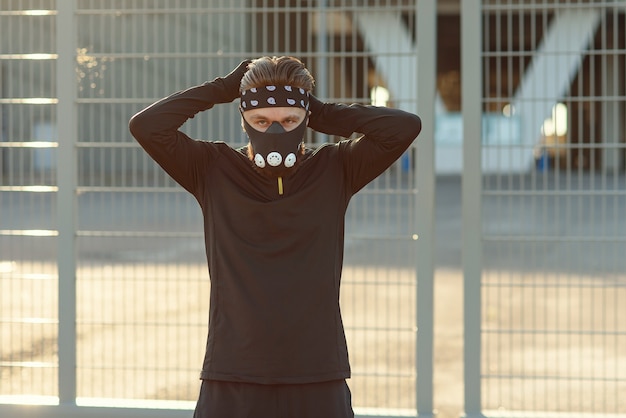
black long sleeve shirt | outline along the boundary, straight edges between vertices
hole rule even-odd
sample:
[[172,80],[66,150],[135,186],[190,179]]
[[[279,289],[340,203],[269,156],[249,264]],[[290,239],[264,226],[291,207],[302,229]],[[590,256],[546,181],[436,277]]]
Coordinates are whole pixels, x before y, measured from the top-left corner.
[[339,301],[344,242],[344,217],[351,196],[384,171],[407,149],[420,132],[421,122],[417,116],[399,110],[369,106],[333,104],[312,100],[309,127],[323,133],[350,137],[354,132],[363,135],[359,138],[322,146],[314,151],[308,150],[297,170],[283,179],[284,193],[279,195],[276,181],[256,172],[244,149],[234,149],[225,143],[191,139],[179,129],[189,118],[226,100],[220,84],[214,81],[179,92],[161,100],[133,116],[129,124],[132,134],[153,159],[178,183],[195,196],[201,207],[204,218],[205,245],[211,284],[208,337],[201,378],[267,384],[315,382],[347,378],[351,375]]

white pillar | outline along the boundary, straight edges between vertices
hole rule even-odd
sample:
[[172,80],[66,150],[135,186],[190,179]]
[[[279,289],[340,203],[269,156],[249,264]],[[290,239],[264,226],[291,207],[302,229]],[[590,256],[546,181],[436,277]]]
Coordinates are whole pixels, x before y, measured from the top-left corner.
[[521,139],[526,145],[534,146],[540,137],[540,129],[545,119],[550,116],[554,105],[566,95],[574,78],[579,70],[583,56],[593,38],[600,21],[601,14],[598,9],[590,9],[574,8],[562,10],[556,14],[534,55],[532,61],[523,75],[523,79],[515,95],[514,104],[515,113],[521,118]]

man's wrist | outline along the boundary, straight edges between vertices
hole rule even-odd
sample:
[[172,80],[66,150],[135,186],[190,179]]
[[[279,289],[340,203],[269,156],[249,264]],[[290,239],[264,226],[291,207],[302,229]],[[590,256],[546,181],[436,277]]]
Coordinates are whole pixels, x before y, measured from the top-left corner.
[[312,129],[318,132],[330,135],[335,135],[345,137],[351,136],[353,132],[351,127],[346,124],[347,119],[340,117],[340,112],[344,111],[349,107],[345,105],[333,103],[323,103],[313,96],[310,96],[310,108],[311,114],[308,126]]

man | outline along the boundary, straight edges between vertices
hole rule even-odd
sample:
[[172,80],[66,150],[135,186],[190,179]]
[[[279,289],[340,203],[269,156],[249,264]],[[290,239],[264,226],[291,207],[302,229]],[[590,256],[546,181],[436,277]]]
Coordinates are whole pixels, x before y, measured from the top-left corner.
[[[201,376],[202,384],[194,418],[250,417],[321,418],[353,417],[350,396],[345,380],[351,376],[339,302],[339,293],[343,256],[345,212],[351,197],[390,166],[407,149],[422,129],[419,117],[399,110],[369,106],[322,103],[310,93],[315,81],[302,62],[292,57],[264,57],[243,63],[226,76],[168,96],[131,117],[130,132],[155,161],[198,200],[203,212],[206,251],[211,282],[209,333]],[[189,119],[219,103],[230,103],[238,98],[243,127],[250,139],[248,146],[235,150],[223,142],[195,141],[178,129]],[[315,131],[348,138],[355,132],[363,136],[311,150],[305,147],[303,139],[307,126]]]

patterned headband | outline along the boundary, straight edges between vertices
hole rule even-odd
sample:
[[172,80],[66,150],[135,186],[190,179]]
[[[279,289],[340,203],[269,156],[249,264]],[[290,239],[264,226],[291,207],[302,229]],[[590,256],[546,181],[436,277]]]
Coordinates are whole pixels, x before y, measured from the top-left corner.
[[262,87],[254,88],[241,92],[240,101],[241,110],[244,111],[258,108],[279,107],[299,107],[308,110],[309,106],[309,94],[305,89],[289,86],[277,86],[270,85]]

